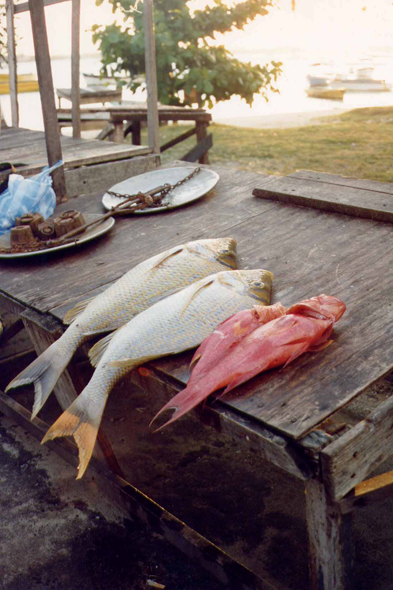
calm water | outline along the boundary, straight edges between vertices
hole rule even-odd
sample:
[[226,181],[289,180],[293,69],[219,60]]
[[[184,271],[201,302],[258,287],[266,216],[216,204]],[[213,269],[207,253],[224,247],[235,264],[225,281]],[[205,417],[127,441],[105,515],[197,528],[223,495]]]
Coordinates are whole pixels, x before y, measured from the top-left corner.
[[[284,61],[283,72],[277,83],[281,94],[270,93],[269,103],[260,97],[256,98],[251,108],[236,96],[228,101],[217,104],[211,111],[215,119],[236,117],[237,121],[242,117],[275,115],[285,113],[296,113],[325,111],[329,109],[393,105],[393,92],[369,93],[346,93],[343,102],[323,99],[310,98],[305,94],[306,76],[311,70],[311,64],[321,60],[320,56],[316,56],[314,60],[310,60],[308,56],[300,51],[277,50],[266,55],[240,53],[236,56],[241,60],[264,64],[271,59]],[[43,129],[43,125],[39,93],[24,93],[19,95],[21,126],[39,130]],[[384,79],[388,82],[393,82],[393,48],[369,56],[369,62],[352,62],[352,66],[371,65],[375,66],[374,77]],[[52,60],[54,87],[70,87],[71,73],[70,58]],[[92,57],[81,59],[81,72],[98,73],[100,65],[99,58]],[[35,62],[19,62],[18,73],[35,73]],[[10,121],[10,105],[8,96],[0,96],[1,106],[7,121]],[[145,96],[141,90],[136,96],[126,90],[123,95],[125,100],[144,100]],[[67,101],[62,101],[63,106],[71,106]],[[81,85],[86,86],[82,77]]]

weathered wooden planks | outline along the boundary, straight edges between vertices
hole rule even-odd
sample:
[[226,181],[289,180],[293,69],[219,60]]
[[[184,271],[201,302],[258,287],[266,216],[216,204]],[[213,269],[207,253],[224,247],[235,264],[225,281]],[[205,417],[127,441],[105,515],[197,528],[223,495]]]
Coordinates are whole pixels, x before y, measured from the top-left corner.
[[[17,172],[25,176],[40,172],[48,163],[46,152],[45,136],[43,132],[24,129],[9,128],[1,131],[0,136],[0,161],[10,161],[15,164],[23,164],[17,167]],[[129,159],[133,157],[150,153],[150,148],[143,146],[122,145],[96,140],[87,140],[61,136],[61,146],[66,170],[90,165]]]
[[84,166],[77,168],[66,170],[66,175],[67,191],[70,198],[85,194],[97,193],[99,191],[107,190],[115,184],[133,176],[155,169],[160,163],[159,155],[151,154],[143,156],[139,156],[129,159],[123,159],[110,162],[96,164],[93,166]]
[[389,195],[393,195],[393,187],[391,183],[386,183],[365,179],[361,179],[326,173],[310,171],[308,170],[302,170],[288,175],[288,177],[303,180],[311,180],[333,185],[332,189],[335,190],[334,187],[341,186],[367,190],[369,191],[385,193]]
[[312,480],[306,484],[306,510],[309,538],[309,544],[310,590],[343,590],[352,588],[351,581],[352,575],[352,562],[353,558],[351,544],[351,514],[342,515],[337,506],[330,504],[323,486],[320,482]]
[[390,398],[376,409],[364,420],[360,422],[336,441],[326,447],[321,454],[322,467],[325,484],[332,498],[339,500],[368,476],[370,472],[392,454],[393,432],[393,399]]
[[[290,437],[300,439],[319,423],[347,403],[382,375],[392,370],[393,312],[390,302],[393,285],[393,251],[387,247],[393,237],[393,226],[373,221],[253,199],[251,195],[252,186],[266,181],[269,187],[277,181],[234,170],[221,169],[221,178],[214,195],[208,196],[192,205],[169,213],[120,219],[112,232],[98,241],[66,253],[45,257],[45,267],[39,259],[10,264],[1,263],[1,290],[43,312],[49,311],[61,319],[64,314],[64,302],[69,306],[113,281],[134,265],[149,256],[182,242],[203,237],[232,236],[238,241],[239,261],[242,268],[267,268],[275,273],[273,300],[288,305],[301,299],[325,292],[341,297],[347,304],[348,310],[335,329],[334,344],[324,351],[304,356],[285,369],[262,374],[221,400],[226,406],[260,421]],[[156,363],[165,373],[185,383],[187,376],[185,363],[181,376],[177,361],[171,358]],[[101,210],[100,197],[82,197],[76,206],[82,210],[93,212]]]
[[[1,276],[0,283],[0,290],[4,292],[11,290],[15,299],[24,301],[29,305],[42,312],[51,310],[69,300],[86,295],[93,290],[116,279],[138,263],[151,256],[175,245],[189,240],[220,235],[232,235],[231,228],[261,211],[274,207],[271,203],[263,203],[250,197],[253,183],[261,177],[255,174],[241,175],[236,183],[230,175],[224,174],[219,184],[221,193],[225,200],[225,211],[223,211],[222,200],[214,194],[207,196],[188,207],[180,208],[169,213],[165,213],[119,218],[113,230],[105,236],[84,246],[44,257],[32,258],[11,263],[0,261]],[[73,207],[85,212],[103,212],[101,201],[102,194],[79,197],[73,201]],[[57,209],[60,213],[67,207],[63,205]],[[37,273],[42,280],[37,282]]]
[[331,212],[341,213],[393,223],[393,187],[389,190],[387,184],[368,181],[356,181],[354,187],[350,180],[339,176],[334,184],[332,175],[326,175],[330,177],[324,181],[324,174],[302,172],[278,179],[270,184],[268,188],[256,188],[253,193],[256,197],[278,201],[290,204],[306,206]]

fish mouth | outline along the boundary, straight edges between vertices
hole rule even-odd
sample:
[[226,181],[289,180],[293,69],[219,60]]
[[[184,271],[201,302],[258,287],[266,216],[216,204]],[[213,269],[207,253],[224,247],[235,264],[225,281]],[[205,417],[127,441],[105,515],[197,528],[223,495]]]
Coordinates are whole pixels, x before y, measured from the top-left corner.
[[237,263],[236,252],[227,251],[219,253],[217,258],[220,263],[234,270],[238,269],[237,268]]
[[270,301],[269,293],[268,292],[266,286],[259,288],[251,286],[248,291],[250,296],[258,300],[259,301],[261,301],[267,305],[269,305]]

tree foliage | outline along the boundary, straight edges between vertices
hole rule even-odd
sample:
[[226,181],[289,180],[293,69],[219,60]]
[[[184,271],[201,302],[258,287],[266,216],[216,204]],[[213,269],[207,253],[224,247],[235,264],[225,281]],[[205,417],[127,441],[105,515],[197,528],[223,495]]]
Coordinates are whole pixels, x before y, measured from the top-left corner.
[[[255,94],[261,94],[267,99],[267,90],[276,91],[274,84],[280,72],[281,63],[273,61],[263,66],[239,61],[222,45],[215,44],[215,33],[226,33],[234,29],[242,29],[257,16],[267,14],[267,7],[272,6],[274,0],[246,0],[234,5],[229,5],[223,0],[215,0],[212,6],[192,13],[185,0],[154,0],[158,92],[160,103],[186,106],[198,101],[199,106],[213,106],[213,97],[216,102],[229,99],[233,95],[239,95],[251,105]],[[102,54],[102,73],[109,76],[126,70],[133,77],[130,86],[134,91],[144,83],[140,76],[145,73],[143,14],[134,10],[135,0],[107,0],[112,4],[114,13],[118,8],[124,16],[123,27],[115,23],[105,27],[93,26],[93,41],[98,43]],[[96,0],[96,4],[102,4],[104,0]]]

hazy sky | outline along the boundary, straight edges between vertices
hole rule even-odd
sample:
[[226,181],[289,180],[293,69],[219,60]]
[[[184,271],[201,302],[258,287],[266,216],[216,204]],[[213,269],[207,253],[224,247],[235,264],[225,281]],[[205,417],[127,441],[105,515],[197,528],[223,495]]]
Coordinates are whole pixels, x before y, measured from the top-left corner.
[[[289,46],[317,50],[324,49],[330,51],[332,59],[345,52],[351,51],[355,54],[364,51],[370,46],[393,46],[393,0],[296,0],[296,12],[291,11],[291,0],[277,0],[277,6],[271,9],[268,16],[260,17],[248,26],[246,32],[233,32],[220,39],[233,51],[258,51]],[[70,53],[71,11],[70,3],[66,2],[46,8],[46,13],[51,55],[66,55]],[[113,22],[113,17],[108,1],[98,8],[93,0],[81,0],[82,9],[81,28],[81,53],[91,53],[95,51],[89,30],[93,24],[103,24]],[[18,54],[33,55],[30,20],[27,12],[16,17],[16,26],[19,37]],[[191,7],[202,8],[209,2],[206,0],[192,0]]]

